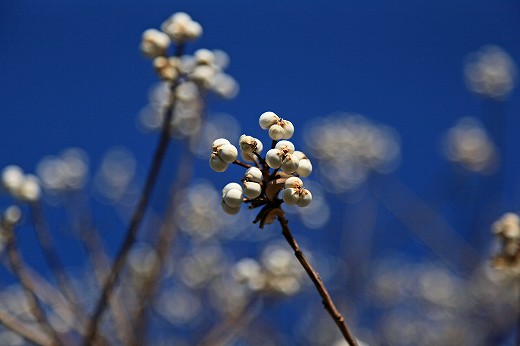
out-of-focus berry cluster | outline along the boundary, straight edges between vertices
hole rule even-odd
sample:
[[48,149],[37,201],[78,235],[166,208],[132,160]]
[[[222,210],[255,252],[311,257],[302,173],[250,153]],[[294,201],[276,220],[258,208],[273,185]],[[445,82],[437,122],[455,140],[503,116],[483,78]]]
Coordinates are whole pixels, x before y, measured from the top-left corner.
[[342,113],[320,118],[312,122],[307,129],[306,142],[312,153],[317,159],[320,172],[327,181],[326,187],[333,192],[344,192],[356,187],[367,179],[371,171],[384,172],[392,171],[397,165],[400,155],[400,149],[398,137],[395,131],[389,127],[373,123],[361,115],[353,115],[346,113]]

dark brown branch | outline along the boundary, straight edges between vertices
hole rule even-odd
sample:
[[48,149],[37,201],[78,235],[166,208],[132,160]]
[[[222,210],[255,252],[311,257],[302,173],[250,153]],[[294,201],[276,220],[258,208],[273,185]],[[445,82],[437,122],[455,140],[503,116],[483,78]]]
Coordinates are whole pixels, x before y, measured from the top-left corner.
[[60,337],[56,330],[51,326],[40,303],[36,297],[34,285],[30,277],[25,269],[25,265],[17,248],[13,226],[8,226],[4,228],[6,240],[6,250],[12,271],[19,280],[21,284],[26,297],[30,312],[43,329],[46,334],[51,338],[50,345],[62,345]]
[[279,216],[278,219],[282,229],[282,233],[293,250],[296,257],[315,286],[318,292],[322,298],[322,302],[326,310],[330,315],[346,340],[350,346],[358,346],[357,342],[352,334],[346,324],[345,319],[336,307],[320,276],[313,268],[303,253],[303,252],[294,238],[289,228],[287,219],[283,216]]
[[251,165],[248,164],[240,161],[238,160],[236,160],[232,162],[233,164],[246,168],[251,168]]
[[[126,236],[114,262],[110,273],[104,284],[100,299],[99,299],[91,319],[84,342],[85,346],[91,345],[96,337],[99,322],[102,316],[104,311],[107,307],[107,303],[114,289],[117,280],[126,262],[127,257],[132,246],[137,238],[137,234],[150,200],[152,192],[157,180],[170,140],[170,125],[176,100],[172,99],[166,110],[161,133],[142,193],[138,203],[135,209],[128,228],[126,232]],[[175,84],[171,88],[173,92],[177,85]]]

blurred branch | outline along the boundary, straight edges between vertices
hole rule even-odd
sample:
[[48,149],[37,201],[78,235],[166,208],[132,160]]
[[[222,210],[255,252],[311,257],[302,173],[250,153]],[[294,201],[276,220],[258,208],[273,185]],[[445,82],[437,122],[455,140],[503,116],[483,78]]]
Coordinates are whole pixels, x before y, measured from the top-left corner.
[[54,242],[46,222],[45,216],[43,211],[43,207],[40,202],[29,203],[29,204],[35,232],[37,237],[38,243],[43,252],[44,257],[54,276],[59,289],[63,294],[70,305],[71,309],[79,320],[82,326],[86,325],[87,317],[83,311],[77,306],[77,296],[70,285],[70,281],[66,274],[63,264],[59,258]]
[[[83,194],[78,194],[67,199],[66,207],[73,221],[72,227],[76,228],[75,233],[80,241],[86,252],[94,274],[94,276],[100,288],[103,283],[103,279],[107,273],[110,264],[102,241],[99,235],[99,231],[93,226],[91,214],[83,198]],[[110,300],[112,316],[116,333],[119,340],[122,344],[126,344],[133,338],[131,326],[121,299],[120,295],[116,292]],[[76,203],[72,202],[72,197],[76,197]]]
[[[388,210],[428,247],[443,260],[449,266],[461,259],[467,269],[474,267],[479,261],[479,257],[477,251],[458,234],[437,211],[419,197],[405,185],[397,179],[385,178],[390,181],[384,181],[385,190],[379,186],[376,189],[373,185],[370,190],[382,203],[385,207]],[[458,258],[453,258],[453,254],[457,254]],[[399,198],[392,198],[399,195]]]
[[207,332],[202,340],[196,344],[199,346],[222,346],[231,345],[232,341],[237,338],[252,321],[259,312],[262,305],[262,301],[259,297],[255,297],[244,304],[242,304],[237,308],[230,312],[225,316],[223,316],[222,321]]
[[6,311],[0,309],[0,324],[21,336],[32,343],[43,346],[52,346],[52,340],[48,336],[33,328],[28,326]]
[[[111,270],[103,286],[100,299],[99,299],[91,319],[84,342],[85,346],[92,344],[96,337],[99,320],[107,306],[108,300],[114,289],[117,280],[126,262],[127,257],[131,247],[137,238],[137,234],[146,210],[164,158],[170,141],[170,124],[173,114],[173,109],[175,103],[173,99],[166,110],[166,115],[163,122],[161,134],[156,149],[140,199],[135,209],[123,243],[118,253]],[[172,85],[173,91],[177,85]]]
[[51,338],[50,345],[62,345],[59,334],[50,324],[35,294],[35,287],[30,277],[25,269],[25,265],[17,248],[14,232],[14,228],[7,224],[4,228],[6,240],[6,249],[11,268],[15,276],[19,279],[26,297],[29,309],[36,321],[40,324],[42,328]]
[[326,310],[333,319],[343,336],[350,346],[358,346],[357,342],[346,324],[345,319],[336,307],[320,276],[313,268],[303,253],[303,252],[294,238],[288,226],[288,220],[283,216],[279,216],[278,220],[282,228],[282,233],[293,250],[296,257],[315,286],[318,292],[322,298],[322,302]]

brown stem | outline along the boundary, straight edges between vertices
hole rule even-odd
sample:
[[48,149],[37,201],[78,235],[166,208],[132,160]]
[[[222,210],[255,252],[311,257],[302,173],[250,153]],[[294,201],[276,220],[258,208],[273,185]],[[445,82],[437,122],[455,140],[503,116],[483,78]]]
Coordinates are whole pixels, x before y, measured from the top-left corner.
[[21,284],[27,300],[30,312],[34,317],[36,321],[40,324],[44,331],[51,339],[50,345],[61,345],[60,337],[56,330],[51,326],[38,299],[36,298],[34,285],[30,277],[25,269],[25,265],[17,248],[13,226],[8,226],[4,228],[6,240],[6,249],[11,268],[14,274],[19,280]]
[[345,322],[345,319],[336,307],[320,276],[313,268],[303,253],[303,252],[294,238],[289,228],[287,219],[283,216],[279,216],[278,220],[282,228],[282,233],[293,250],[296,257],[315,286],[318,292],[322,298],[322,302],[326,310],[330,315],[346,340],[350,346],[358,346],[357,342],[347,326]]
[[[84,342],[85,346],[91,345],[96,337],[99,322],[107,305],[108,300],[114,290],[115,284],[126,262],[127,257],[132,246],[137,238],[137,234],[145,213],[163,161],[170,141],[170,125],[173,114],[175,100],[172,99],[167,108],[162,126],[162,130],[148,174],[141,196],[132,216],[124,241],[117,255],[109,275],[106,280],[99,300],[98,301],[90,322]],[[171,88],[173,93],[177,85],[175,83]]]
[[15,317],[6,311],[0,310],[0,324],[14,332],[32,343],[42,346],[51,346],[52,342],[47,335],[43,334],[39,331],[31,327],[26,325]]
[[236,160],[232,162],[233,164],[238,165],[245,168],[251,168],[251,165],[248,164],[240,161],[238,160]]

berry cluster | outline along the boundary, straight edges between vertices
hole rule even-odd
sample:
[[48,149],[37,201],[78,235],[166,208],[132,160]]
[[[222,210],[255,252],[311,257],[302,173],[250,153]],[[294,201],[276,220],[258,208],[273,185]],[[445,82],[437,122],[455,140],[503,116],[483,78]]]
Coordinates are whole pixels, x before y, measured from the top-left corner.
[[[219,50],[197,49],[193,55],[184,54],[184,49],[187,42],[192,41],[200,37],[202,33],[202,28],[198,22],[193,21],[188,14],[180,12],[174,14],[161,25],[161,31],[154,29],[148,29],[143,34],[140,48],[142,53],[147,57],[153,59],[153,67],[161,80],[174,83],[182,81],[189,81],[195,83],[200,90],[211,91],[224,98],[233,98],[238,91],[238,85],[234,79],[223,71],[229,63],[229,57],[223,52]],[[168,56],[168,50],[173,42],[176,46],[175,56]]]
[[[271,149],[267,151],[265,158],[260,155],[263,149],[263,144],[259,139],[246,135],[242,135],[239,140],[241,158],[245,161],[254,163],[252,165],[238,160],[238,149],[226,139],[220,138],[213,142],[212,153],[209,162],[211,168],[217,172],[224,172],[231,163],[247,168],[241,185],[234,182],[227,184],[222,191],[222,207],[225,212],[232,215],[238,213],[242,203],[249,203],[251,209],[263,206],[254,222],[260,222],[261,229],[267,223],[272,223],[279,216],[283,216],[283,212],[280,207],[281,203],[303,207],[309,205],[312,199],[312,193],[304,187],[303,182],[300,178],[309,176],[312,171],[312,164],[303,152],[295,151],[294,144],[287,140],[291,138],[294,132],[294,127],[292,123],[279,117],[274,112],[264,112],[259,119],[260,128],[269,131],[269,135],[272,140]],[[282,199],[277,198],[282,190]]]

